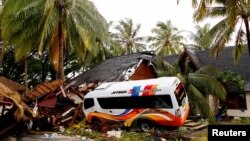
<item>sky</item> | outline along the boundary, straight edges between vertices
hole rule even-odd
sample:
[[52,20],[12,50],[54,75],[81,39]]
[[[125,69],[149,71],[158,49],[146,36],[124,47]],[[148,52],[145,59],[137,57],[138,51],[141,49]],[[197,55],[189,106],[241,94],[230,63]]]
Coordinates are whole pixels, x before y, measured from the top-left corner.
[[151,35],[151,29],[156,27],[157,22],[161,21],[162,22],[166,22],[167,20],[171,20],[172,24],[180,30],[195,31],[195,24],[192,17],[194,11],[191,4],[191,0],[181,0],[177,6],[177,0],[89,0],[94,3],[99,12],[108,22],[111,21],[116,22],[113,24],[117,24],[117,22],[126,18],[131,18],[135,24],[141,24],[141,28],[138,34],[142,36],[147,36]]

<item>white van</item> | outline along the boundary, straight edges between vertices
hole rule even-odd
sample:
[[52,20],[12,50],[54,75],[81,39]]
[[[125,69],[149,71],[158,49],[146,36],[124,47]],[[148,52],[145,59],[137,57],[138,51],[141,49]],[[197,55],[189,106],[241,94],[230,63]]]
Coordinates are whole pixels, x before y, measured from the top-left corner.
[[142,80],[135,80],[120,82],[116,82],[104,83],[98,87],[93,91],[89,92],[84,98],[84,113],[87,119],[87,122],[91,124],[104,123],[111,124],[115,122],[122,122],[124,127],[130,127],[135,125],[140,127],[144,131],[148,130],[154,126],[168,126],[177,127],[182,126],[187,118],[189,111],[189,105],[188,98],[183,85],[177,77],[161,77],[161,78]]

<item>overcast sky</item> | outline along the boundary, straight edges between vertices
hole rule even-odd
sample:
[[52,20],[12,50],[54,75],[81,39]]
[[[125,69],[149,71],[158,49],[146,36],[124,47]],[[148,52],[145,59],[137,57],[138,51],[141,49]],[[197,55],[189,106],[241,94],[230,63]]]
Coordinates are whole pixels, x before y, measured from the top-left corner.
[[158,21],[166,22],[166,20],[171,20],[174,26],[176,26],[179,30],[183,30],[194,31],[195,25],[192,18],[193,12],[194,10],[192,9],[191,0],[180,0],[180,2],[177,6],[177,0],[91,0],[95,5],[101,14],[108,22],[112,21],[116,23],[122,19],[129,18],[133,20],[134,24],[141,24],[140,35],[145,36],[149,36],[151,33],[151,29],[155,27]]

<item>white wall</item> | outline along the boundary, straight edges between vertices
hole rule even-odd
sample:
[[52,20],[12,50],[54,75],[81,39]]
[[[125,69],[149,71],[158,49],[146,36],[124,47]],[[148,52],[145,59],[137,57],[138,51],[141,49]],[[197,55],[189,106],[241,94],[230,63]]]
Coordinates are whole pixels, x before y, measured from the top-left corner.
[[246,101],[247,109],[243,111],[239,109],[228,109],[227,112],[228,116],[239,117],[250,117],[250,92],[246,92]]

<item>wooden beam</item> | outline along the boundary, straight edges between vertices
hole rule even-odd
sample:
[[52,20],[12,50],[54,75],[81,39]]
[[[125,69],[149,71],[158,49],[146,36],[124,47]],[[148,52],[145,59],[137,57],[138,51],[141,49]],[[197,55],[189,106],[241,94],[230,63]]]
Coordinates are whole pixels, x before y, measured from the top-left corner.
[[81,93],[74,89],[75,88],[70,87],[70,90],[77,95],[77,96],[83,100],[84,99],[82,95],[81,97]]
[[62,93],[63,97],[67,97],[64,90],[63,86],[60,86],[60,89]]

